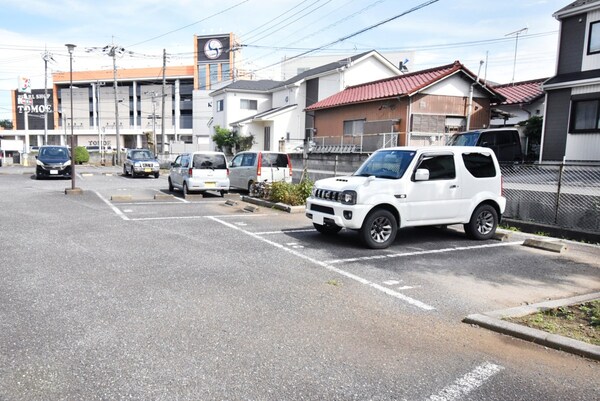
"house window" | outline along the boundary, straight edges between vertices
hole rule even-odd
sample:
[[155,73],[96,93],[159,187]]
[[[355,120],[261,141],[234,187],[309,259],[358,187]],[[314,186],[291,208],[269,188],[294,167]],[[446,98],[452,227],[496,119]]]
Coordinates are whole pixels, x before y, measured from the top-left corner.
[[364,125],[366,120],[362,119],[360,120],[348,120],[343,122],[343,132],[345,136],[351,136],[362,135],[364,132]]
[[570,133],[581,133],[598,132],[600,128],[600,99],[591,99],[587,100],[573,101],[572,106],[571,125]]
[[250,110],[257,110],[257,100],[244,99],[240,99],[240,107],[241,109]]
[[221,100],[217,100],[216,105],[216,111],[219,112],[224,110],[224,101],[222,98]]
[[590,24],[588,44],[588,54],[600,53],[600,21],[597,21]]

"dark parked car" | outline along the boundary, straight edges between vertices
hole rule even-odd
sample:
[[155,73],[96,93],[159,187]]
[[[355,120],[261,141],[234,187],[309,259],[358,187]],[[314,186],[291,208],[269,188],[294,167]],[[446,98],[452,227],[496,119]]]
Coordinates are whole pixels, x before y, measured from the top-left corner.
[[69,149],[65,146],[60,146],[44,145],[39,148],[38,154],[36,157],[36,179],[47,177],[71,177],[71,157]]
[[149,149],[129,149],[126,154],[126,158],[123,165],[123,175],[131,175],[132,177],[141,176],[147,176],[152,175],[156,178],[158,178],[160,174],[160,165],[157,159]]
[[499,162],[522,162],[523,158],[520,139],[518,130],[513,128],[503,128],[499,129],[488,129],[476,130],[455,134],[449,139],[447,145],[454,146],[478,146],[490,148],[494,151]]

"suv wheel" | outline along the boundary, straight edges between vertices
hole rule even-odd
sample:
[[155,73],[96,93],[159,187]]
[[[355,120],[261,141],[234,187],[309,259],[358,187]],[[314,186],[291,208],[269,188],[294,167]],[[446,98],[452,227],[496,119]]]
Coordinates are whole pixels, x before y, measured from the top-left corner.
[[338,233],[341,229],[341,227],[334,225],[326,224],[322,225],[315,223],[313,223],[314,228],[320,233],[326,235],[333,235]]
[[476,208],[469,222],[463,226],[467,237],[474,239],[481,240],[490,239],[495,233],[498,222],[498,216],[495,208],[487,204],[483,204]]
[[184,181],[182,190],[183,194],[183,198],[186,198],[189,194],[188,187],[186,181],[185,183]]
[[128,172],[125,165],[123,165],[123,175],[126,176],[128,175]]
[[173,192],[174,190],[174,189],[170,176],[168,179],[168,188],[169,192]]
[[155,173],[154,174],[154,178],[158,179],[160,175],[160,174],[161,173],[157,172]]
[[389,247],[395,239],[397,231],[397,223],[395,218],[391,212],[383,209],[376,209],[367,215],[360,230],[360,236],[367,247],[374,249],[383,249]]

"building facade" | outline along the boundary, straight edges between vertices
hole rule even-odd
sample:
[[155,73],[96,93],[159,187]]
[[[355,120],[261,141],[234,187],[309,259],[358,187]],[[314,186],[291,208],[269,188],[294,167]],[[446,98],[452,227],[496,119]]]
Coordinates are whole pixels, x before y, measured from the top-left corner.
[[546,107],[540,157],[540,161],[571,161],[600,162],[600,0],[578,0],[556,12],[554,16],[560,23],[560,32],[556,75],[544,83],[543,88],[546,92]]

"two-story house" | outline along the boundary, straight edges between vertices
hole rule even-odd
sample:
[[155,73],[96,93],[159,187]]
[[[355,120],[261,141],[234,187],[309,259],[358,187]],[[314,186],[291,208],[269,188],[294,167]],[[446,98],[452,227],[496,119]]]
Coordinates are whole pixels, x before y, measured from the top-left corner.
[[290,150],[303,143],[304,139],[310,136],[314,128],[314,122],[312,115],[305,112],[306,107],[343,90],[344,88],[364,82],[396,76],[401,71],[376,51],[370,51],[305,71],[285,81],[241,81],[235,82],[211,93],[213,114],[212,125],[237,130],[241,135],[254,137],[254,149],[263,150]]
[[383,146],[396,145],[443,145],[451,134],[469,129],[488,128],[490,120],[490,103],[505,101],[504,97],[478,80],[476,76],[458,61],[454,63],[349,87],[342,91],[308,107],[307,111],[314,115],[316,132],[315,141],[319,146],[344,145],[349,144],[360,147],[364,151],[373,151]]
[[556,75],[544,83],[543,88],[546,92],[546,109],[540,156],[540,161],[600,161],[600,0],[578,0],[559,10],[553,15],[560,23],[560,34]]

